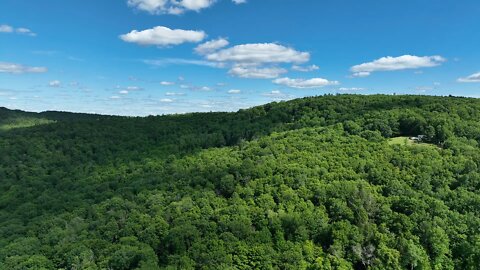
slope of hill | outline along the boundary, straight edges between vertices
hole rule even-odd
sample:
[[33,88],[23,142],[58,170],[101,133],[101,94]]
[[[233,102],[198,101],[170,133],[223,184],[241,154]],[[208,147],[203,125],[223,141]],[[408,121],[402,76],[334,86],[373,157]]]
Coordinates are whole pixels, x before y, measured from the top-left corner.
[[[265,105],[233,113],[214,113],[135,118],[48,112],[36,114],[0,109],[0,124],[27,121],[17,119],[41,119],[33,125],[23,125],[0,131],[0,269],[477,269],[480,262],[480,100],[454,97],[341,95],[309,98]],[[434,147],[390,143],[390,138],[421,135]]]

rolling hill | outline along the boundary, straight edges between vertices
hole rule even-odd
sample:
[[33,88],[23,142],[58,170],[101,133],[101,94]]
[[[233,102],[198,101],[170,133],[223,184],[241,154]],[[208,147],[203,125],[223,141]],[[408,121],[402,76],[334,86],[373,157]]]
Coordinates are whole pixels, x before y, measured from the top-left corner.
[[[200,113],[180,115],[137,117],[106,116],[57,112],[31,113],[0,108],[0,269],[477,269],[480,264],[480,100],[460,97],[326,95],[270,104],[232,113]],[[426,135],[424,144],[391,143],[416,135]]]

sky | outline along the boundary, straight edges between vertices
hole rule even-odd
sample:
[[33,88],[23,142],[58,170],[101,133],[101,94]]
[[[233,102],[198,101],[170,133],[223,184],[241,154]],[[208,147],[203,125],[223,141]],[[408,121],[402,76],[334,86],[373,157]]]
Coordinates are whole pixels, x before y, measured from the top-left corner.
[[480,97],[480,2],[475,0],[183,0],[0,0],[0,107],[32,111],[52,110],[134,116],[216,111],[233,111],[271,102],[318,95],[342,93],[369,94],[414,94]]

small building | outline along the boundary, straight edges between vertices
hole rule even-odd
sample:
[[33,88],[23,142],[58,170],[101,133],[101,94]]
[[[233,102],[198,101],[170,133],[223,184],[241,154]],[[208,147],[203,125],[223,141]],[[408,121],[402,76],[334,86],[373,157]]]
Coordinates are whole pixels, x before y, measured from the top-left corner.
[[419,135],[415,137],[410,137],[410,140],[417,141],[415,142],[420,142],[424,141],[427,137],[426,135]]

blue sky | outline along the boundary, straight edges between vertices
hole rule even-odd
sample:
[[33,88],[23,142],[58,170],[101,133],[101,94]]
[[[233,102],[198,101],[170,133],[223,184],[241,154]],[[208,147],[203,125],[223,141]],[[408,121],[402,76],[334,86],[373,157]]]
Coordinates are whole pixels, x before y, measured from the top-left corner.
[[31,111],[55,110],[123,115],[140,115],[214,111],[232,111],[274,101],[331,93],[458,95],[480,97],[480,2],[472,0],[405,0],[401,1],[357,0],[143,0],[68,0],[1,0],[0,5],[0,106]]

